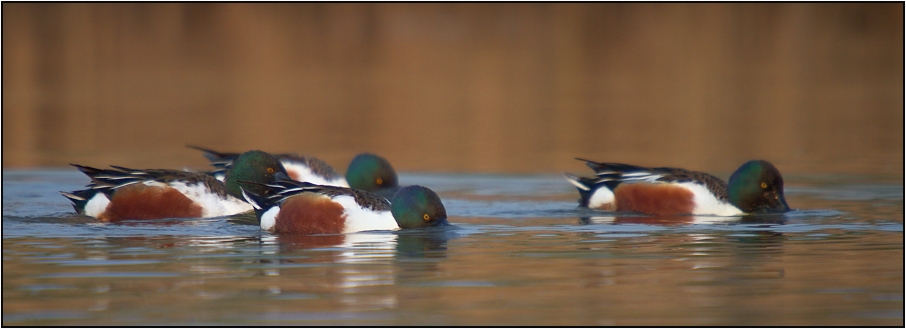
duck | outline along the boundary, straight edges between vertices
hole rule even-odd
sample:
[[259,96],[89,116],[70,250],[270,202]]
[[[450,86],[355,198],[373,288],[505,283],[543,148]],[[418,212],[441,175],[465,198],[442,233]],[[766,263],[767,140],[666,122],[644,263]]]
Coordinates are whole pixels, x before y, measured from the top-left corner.
[[286,178],[278,177],[277,182],[272,184],[259,184],[269,190],[265,195],[249,190],[243,190],[243,196],[254,209],[262,230],[275,234],[344,234],[364,231],[410,229],[444,226],[448,225],[446,209],[438,195],[426,187],[415,185],[400,188],[390,200],[362,190],[294,181]]
[[651,215],[697,215],[736,216],[758,213],[782,213],[790,210],[784,196],[783,179],[778,169],[766,160],[754,160],[744,163],[731,175],[728,183],[710,174],[678,168],[662,167],[653,168],[617,163],[607,163],[578,158],[597,173],[595,177],[588,178],[565,173],[566,180],[577,188],[580,195],[579,206],[603,210],[636,212]]
[[[281,154],[274,154],[279,160],[286,170],[290,178],[294,180],[311,182],[315,184],[336,186],[349,187],[346,178],[336,172],[334,168],[324,161],[312,156],[302,156],[292,153],[283,153]],[[239,153],[221,152],[215,151],[207,148],[191,145],[187,145],[187,147],[202,151],[204,155],[216,169],[209,174],[222,181],[226,170],[239,155]]]
[[[381,156],[371,153],[360,153],[354,157],[347,168],[345,176],[341,176],[327,163],[313,156],[302,156],[292,153],[274,154],[286,168],[290,178],[295,181],[308,182],[318,185],[324,185],[346,187],[367,191],[390,200],[400,188],[397,174],[390,162]],[[223,173],[238,153],[219,152],[206,148],[187,144],[187,147],[202,151],[211,164],[219,169],[209,173],[219,179],[223,180]]]
[[259,184],[274,183],[277,175],[286,175],[286,170],[277,158],[263,151],[253,150],[238,155],[230,168],[226,170],[223,183],[208,174],[166,169],[137,169],[115,166],[110,169],[101,169],[75,164],[70,164],[86,175],[92,180],[87,189],[70,192],[59,192],[71,202],[77,214],[98,218],[103,221],[116,221],[128,219],[199,218],[228,216],[251,211],[253,207],[245,201],[242,195],[242,189],[266,195],[268,190],[251,182]]

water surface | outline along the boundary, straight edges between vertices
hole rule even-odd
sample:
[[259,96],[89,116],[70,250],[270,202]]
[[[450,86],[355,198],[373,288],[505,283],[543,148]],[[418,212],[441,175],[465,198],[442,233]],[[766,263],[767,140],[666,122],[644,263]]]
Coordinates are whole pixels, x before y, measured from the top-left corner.
[[870,177],[805,175],[786,177],[788,203],[796,210],[788,214],[750,218],[680,217],[648,217],[576,209],[576,191],[558,175],[519,175],[401,174],[401,183],[427,185],[440,194],[456,227],[447,230],[383,231],[327,236],[276,236],[263,232],[246,218],[178,219],[104,223],[74,214],[68,202],[56,191],[80,189],[88,180],[75,170],[8,171],[3,172],[3,325],[665,325],[689,326],[766,325],[903,325],[903,184]]

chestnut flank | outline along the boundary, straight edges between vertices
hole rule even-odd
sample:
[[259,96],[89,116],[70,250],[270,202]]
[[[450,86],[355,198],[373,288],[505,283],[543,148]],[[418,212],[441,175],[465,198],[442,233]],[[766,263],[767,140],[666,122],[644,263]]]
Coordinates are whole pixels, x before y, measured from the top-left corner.
[[202,207],[175,189],[167,187],[149,186],[138,183],[117,189],[113,195],[106,209],[98,218],[107,221],[114,221],[126,219],[151,219],[174,218],[198,218],[202,216]]
[[283,234],[341,234],[345,226],[345,216],[343,207],[329,198],[313,193],[301,193],[281,203],[279,214],[275,219],[274,233]]
[[618,211],[631,211],[654,215],[668,215],[691,214],[695,206],[693,193],[688,189],[668,184],[656,184],[634,183],[632,184],[620,184],[614,192]]

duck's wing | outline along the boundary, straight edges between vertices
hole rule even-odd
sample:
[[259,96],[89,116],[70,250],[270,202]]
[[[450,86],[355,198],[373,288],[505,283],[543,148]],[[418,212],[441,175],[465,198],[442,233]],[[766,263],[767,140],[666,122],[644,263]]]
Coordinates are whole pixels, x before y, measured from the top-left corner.
[[333,198],[341,196],[350,196],[360,205],[364,208],[379,211],[385,211],[390,209],[390,203],[385,199],[365,191],[351,189],[342,187],[312,184],[308,182],[302,182],[281,179],[272,184],[264,184],[252,183],[266,187],[268,192],[266,196],[257,195],[243,189],[243,196],[257,209],[265,209],[280,203],[293,196],[306,192],[318,194]]

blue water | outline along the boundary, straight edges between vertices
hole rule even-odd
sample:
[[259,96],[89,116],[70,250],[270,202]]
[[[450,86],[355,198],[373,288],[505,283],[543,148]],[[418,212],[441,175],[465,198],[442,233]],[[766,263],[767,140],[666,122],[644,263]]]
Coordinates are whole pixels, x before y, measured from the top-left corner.
[[378,231],[334,236],[275,236],[262,231],[249,218],[173,219],[106,223],[77,215],[58,192],[80,189],[88,179],[74,170],[3,171],[3,325],[903,325],[903,182],[879,177],[786,175],[788,204],[796,209],[788,214],[734,219],[704,216],[652,217],[577,209],[575,189],[558,175],[400,174],[401,183],[429,186],[442,197],[454,228],[403,232]]

